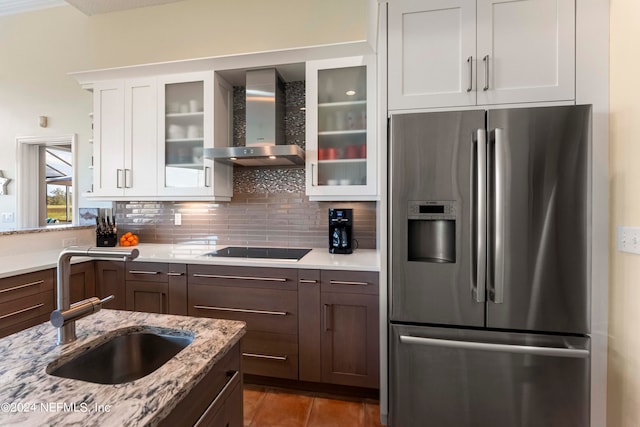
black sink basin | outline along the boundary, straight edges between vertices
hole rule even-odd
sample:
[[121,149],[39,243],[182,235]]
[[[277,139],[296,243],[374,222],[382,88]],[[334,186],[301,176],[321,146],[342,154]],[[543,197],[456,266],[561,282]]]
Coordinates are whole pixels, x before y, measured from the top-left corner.
[[102,384],[121,384],[139,379],[153,372],[159,368],[192,342],[193,336],[173,335],[150,332],[132,332],[116,336],[104,343],[83,353],[79,356],[50,371],[46,369],[49,374],[54,376]]

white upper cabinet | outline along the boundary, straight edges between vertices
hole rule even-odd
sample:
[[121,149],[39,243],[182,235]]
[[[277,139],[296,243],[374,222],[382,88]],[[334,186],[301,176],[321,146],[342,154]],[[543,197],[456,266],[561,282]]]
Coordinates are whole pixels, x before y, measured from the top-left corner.
[[445,106],[476,105],[475,64],[475,46],[476,28],[475,0],[404,0],[389,3],[388,50],[388,94],[389,109],[406,109]]
[[575,0],[438,0],[426,2],[419,0],[397,0],[389,3],[388,54],[389,82],[389,110],[537,102],[568,101],[575,99]]
[[359,56],[306,62],[306,194],[313,200],[375,200],[377,196],[377,178],[376,103],[376,91],[375,58],[367,56]]
[[477,0],[477,29],[478,33],[477,52],[479,61],[478,86],[482,88],[478,93],[478,104],[490,104],[555,101],[571,100],[575,98],[575,5],[574,0],[521,0],[515,1]]
[[101,197],[137,197],[155,193],[156,189],[155,171],[157,166],[156,149],[157,140],[156,129],[156,87],[155,78],[144,79],[124,80],[99,82],[94,85],[94,176],[93,195]]
[[232,88],[212,71],[159,77],[158,90],[158,103],[159,165],[157,178],[159,195],[180,197],[199,196],[210,196],[231,197],[231,166],[220,163],[214,165],[213,160],[204,160],[202,150],[216,146],[228,146],[230,141],[230,128],[232,93]]
[[231,139],[232,101],[232,87],[211,71],[134,79],[101,81],[93,84],[94,110],[94,180],[93,193],[88,196],[118,200],[229,200],[232,195],[232,166],[203,159],[203,148],[228,145]]

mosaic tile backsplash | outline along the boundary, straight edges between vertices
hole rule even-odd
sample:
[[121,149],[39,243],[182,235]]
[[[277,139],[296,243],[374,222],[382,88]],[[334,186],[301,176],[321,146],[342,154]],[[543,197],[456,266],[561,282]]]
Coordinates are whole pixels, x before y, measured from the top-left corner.
[[[376,202],[311,202],[305,194],[305,168],[267,168],[234,167],[234,195],[231,202],[120,202],[114,203],[119,232],[132,231],[139,235],[141,243],[182,243],[186,242],[225,245],[295,247],[328,247],[328,211],[329,207],[342,208],[352,208],[354,212],[354,236],[360,248],[376,249]],[[285,82],[285,135],[287,143],[305,147],[305,112],[299,109],[305,105],[305,82]],[[234,87],[234,146],[244,145],[246,128],[245,116],[244,87]],[[182,226],[174,225],[174,213],[182,214]]]
[[[231,202],[116,202],[116,215],[119,232],[131,231],[138,234],[142,243],[182,243],[187,242],[207,244],[253,246],[303,247],[328,247],[328,207],[354,208],[354,236],[360,248],[376,249],[376,202],[310,202],[304,193],[236,193]],[[182,226],[174,225],[174,213],[182,213]]]

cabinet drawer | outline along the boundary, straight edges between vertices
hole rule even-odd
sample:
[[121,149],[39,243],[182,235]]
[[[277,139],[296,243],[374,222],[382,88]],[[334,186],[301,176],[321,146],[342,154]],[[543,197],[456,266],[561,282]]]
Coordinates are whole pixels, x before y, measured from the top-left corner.
[[236,344],[219,360],[199,383],[191,390],[165,419],[160,422],[158,426],[196,425],[203,415],[214,414],[218,407],[217,402],[223,402],[232,395],[231,391],[237,386],[242,387],[242,373],[240,363],[240,345]]
[[338,292],[379,295],[379,273],[375,272],[349,271],[327,270],[321,272],[321,292]]
[[155,282],[161,282],[165,283],[168,282],[168,263],[141,262],[133,261],[126,263],[125,279],[129,280]]
[[49,319],[50,314],[53,310],[54,296],[53,290],[49,290],[35,295],[9,301],[4,301],[0,302],[0,329],[9,328],[19,324],[23,324],[22,329],[41,323]]
[[53,291],[54,274],[54,270],[45,270],[6,278],[0,280],[0,302],[5,302],[34,295],[48,291]]
[[291,269],[250,267],[220,266],[188,265],[189,284],[204,284],[234,287],[273,288],[291,290],[297,290],[297,269]]
[[207,285],[195,285],[188,283],[188,314],[192,316],[219,318],[234,320],[241,320],[247,322],[247,330],[291,334],[297,334],[297,292],[293,291],[257,288],[249,290],[242,287]]
[[298,379],[298,344],[296,335],[267,333],[263,332],[248,331],[243,341],[242,353],[243,357],[242,360],[244,372],[249,374],[292,379]]

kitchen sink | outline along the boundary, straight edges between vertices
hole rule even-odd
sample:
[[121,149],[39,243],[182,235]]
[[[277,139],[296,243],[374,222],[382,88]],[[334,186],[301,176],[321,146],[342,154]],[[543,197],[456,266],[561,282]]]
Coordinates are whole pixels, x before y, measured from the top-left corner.
[[118,335],[59,366],[54,361],[47,369],[47,373],[54,376],[102,384],[121,384],[139,379],[155,371],[163,365],[191,343],[194,335],[185,335],[185,331],[167,329],[163,331],[131,331]]

